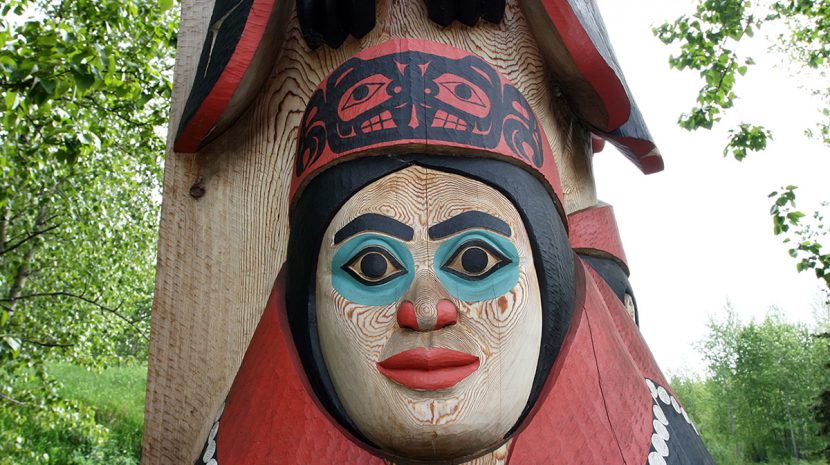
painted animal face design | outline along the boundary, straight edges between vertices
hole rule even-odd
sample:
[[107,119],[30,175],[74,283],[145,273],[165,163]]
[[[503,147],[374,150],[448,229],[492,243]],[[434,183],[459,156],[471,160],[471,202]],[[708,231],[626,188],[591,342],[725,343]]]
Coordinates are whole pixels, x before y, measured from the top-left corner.
[[517,159],[544,171],[549,169],[545,164],[552,164],[552,155],[544,142],[544,136],[529,104],[520,92],[483,59],[445,45],[413,41],[392,41],[365,51],[347,61],[328,76],[311,98],[303,118],[294,175],[300,179],[310,170],[335,158],[357,151],[369,151],[392,145],[411,145],[436,144],[479,153],[490,152]]
[[340,400],[354,424],[366,437],[391,455],[424,460],[468,458],[498,447],[519,417],[528,400],[539,355],[542,320],[540,293],[529,240],[518,212],[507,199],[491,187],[471,179],[421,167],[410,167],[374,182],[351,197],[334,217],[324,236],[318,259],[316,301],[319,338],[323,357]]

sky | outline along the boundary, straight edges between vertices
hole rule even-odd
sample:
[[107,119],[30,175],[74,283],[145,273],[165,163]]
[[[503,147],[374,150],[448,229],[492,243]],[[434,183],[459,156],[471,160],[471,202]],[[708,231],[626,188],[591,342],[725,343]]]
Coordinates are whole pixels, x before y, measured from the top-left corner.
[[[633,95],[665,160],[665,171],[645,176],[609,144],[594,160],[598,197],[614,206],[631,272],[631,282],[638,302],[641,330],[662,369],[668,374],[693,373],[702,374],[705,366],[695,345],[706,336],[709,320],[723,318],[725,303],[730,302],[743,321],[762,320],[772,306],[778,307],[788,321],[811,323],[820,293],[820,284],[813,273],[797,273],[795,260],[787,254],[788,247],[773,235],[768,194],[786,184],[798,185],[798,207],[806,212],[815,210],[822,200],[830,200],[830,149],[803,134],[818,120],[817,103],[799,84],[802,79],[778,63],[782,60],[767,52],[765,43],[749,44],[746,52],[758,62],[738,84],[735,92],[741,97],[732,113],[717,130],[689,132],[677,127],[678,116],[692,107],[701,83],[696,71],[677,71],[668,67],[668,58],[672,51],[651,34],[652,27],[692,11],[693,3],[687,0],[598,0],[612,43]],[[761,124],[772,130],[775,138],[764,153],[752,154],[742,162],[722,156],[728,129],[743,121]]]

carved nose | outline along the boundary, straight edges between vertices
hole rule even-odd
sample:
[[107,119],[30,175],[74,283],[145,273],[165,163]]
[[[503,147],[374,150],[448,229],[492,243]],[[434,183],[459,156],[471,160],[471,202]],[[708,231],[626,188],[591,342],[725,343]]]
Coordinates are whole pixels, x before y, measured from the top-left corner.
[[406,300],[402,302],[397,311],[397,321],[400,327],[418,331],[424,331],[437,330],[457,323],[458,311],[454,303],[446,299],[442,299],[437,302],[434,315],[435,315],[432,325],[428,323],[423,325],[419,324],[415,306],[412,301]]

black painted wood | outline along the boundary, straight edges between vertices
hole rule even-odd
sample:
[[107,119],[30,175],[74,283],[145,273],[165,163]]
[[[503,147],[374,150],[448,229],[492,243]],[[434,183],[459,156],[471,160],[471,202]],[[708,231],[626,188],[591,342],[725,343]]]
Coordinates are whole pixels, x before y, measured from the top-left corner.
[[480,18],[493,23],[499,23],[503,18],[506,4],[506,0],[425,0],[427,7],[429,17],[438,24],[445,27],[449,25],[456,20],[468,26],[475,26],[478,22]]
[[639,316],[637,308],[635,296],[627,275],[623,268],[619,263],[612,259],[588,255],[589,254],[579,254],[583,261],[587,263],[610,287],[621,302],[624,303],[626,294],[630,295],[634,302],[635,314],[635,322],[639,327]]
[[253,0],[245,0],[241,2],[229,0],[217,0],[214,6],[206,36],[203,45],[196,73],[196,78],[185,105],[177,134],[177,139],[214,87],[228,64],[241,38],[249,14],[253,5]]
[[[376,23],[376,0],[296,0],[297,12],[303,36],[310,48],[315,49],[324,44],[337,49],[350,35],[359,39],[372,30]],[[475,26],[480,19],[493,23],[500,23],[504,16],[506,0],[425,0],[430,19],[444,28],[457,21],[468,26]]]
[[297,0],[296,3],[299,22],[303,36],[309,46],[314,49],[326,44],[333,48],[339,48],[350,34],[357,38],[362,37],[374,28],[376,21],[376,11],[375,0]]
[[414,154],[385,157],[363,157],[331,167],[313,179],[299,197],[291,215],[291,225],[286,262],[286,309],[289,325],[297,351],[311,387],[325,409],[348,431],[365,444],[373,446],[354,426],[336,394],[319,346],[315,303],[317,259],[323,235],[331,220],[346,200],[363,187],[390,173],[415,165],[461,175],[483,182],[499,191],[509,199],[520,213],[530,240],[540,288],[543,314],[541,347],[532,389],[523,413],[507,436],[512,435],[538,400],[569,327],[574,310],[583,305],[585,284],[584,269],[571,250],[564,224],[557,212],[557,201],[530,172],[504,161],[485,158],[469,158]]

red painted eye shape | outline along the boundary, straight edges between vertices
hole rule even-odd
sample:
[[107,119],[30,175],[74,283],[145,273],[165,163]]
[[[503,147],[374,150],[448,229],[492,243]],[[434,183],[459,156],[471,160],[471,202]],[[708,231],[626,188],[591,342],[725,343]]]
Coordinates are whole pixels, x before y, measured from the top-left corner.
[[501,268],[511,263],[511,260],[498,251],[485,241],[477,240],[472,240],[460,245],[441,268],[445,271],[467,280],[474,281],[482,280]]
[[490,109],[490,102],[484,91],[477,85],[459,76],[451,74],[445,74],[438,77],[435,81],[439,86],[439,92],[436,98],[467,113],[474,115],[480,118],[486,117],[489,113]]
[[386,90],[389,85],[392,81],[384,75],[376,74],[363,79],[354,85],[345,92],[341,100],[338,110],[339,116],[344,121],[349,121],[392,98]]
[[386,283],[394,279],[407,273],[406,268],[387,250],[381,247],[371,246],[362,250],[346,263],[341,268],[363,285],[374,286]]

